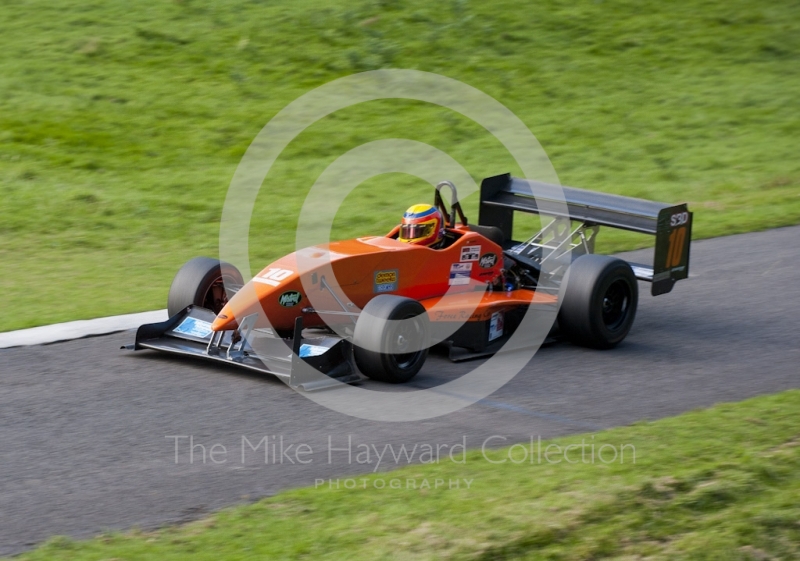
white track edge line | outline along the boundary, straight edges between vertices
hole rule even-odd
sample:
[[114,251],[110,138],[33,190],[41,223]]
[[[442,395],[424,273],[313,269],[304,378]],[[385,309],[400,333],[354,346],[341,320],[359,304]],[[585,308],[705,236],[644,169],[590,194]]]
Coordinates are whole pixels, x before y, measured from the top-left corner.
[[168,320],[167,310],[156,310],[152,311],[55,324],[7,332],[0,333],[0,349],[46,344],[77,339],[91,336],[104,335],[136,328],[145,323],[153,323]]

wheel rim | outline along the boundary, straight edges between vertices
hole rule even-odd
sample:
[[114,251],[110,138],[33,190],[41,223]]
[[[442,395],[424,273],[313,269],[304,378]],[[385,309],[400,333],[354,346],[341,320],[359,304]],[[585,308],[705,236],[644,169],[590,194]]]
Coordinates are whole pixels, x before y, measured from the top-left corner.
[[402,352],[405,350],[419,346],[423,335],[423,327],[417,316],[410,316],[402,319],[395,330],[392,335],[391,343],[394,350],[401,352],[391,353],[392,359],[399,369],[406,369],[412,367],[423,353],[424,349],[413,351]]
[[602,316],[604,324],[609,330],[614,331],[624,324],[628,314],[632,295],[630,286],[624,280],[620,279],[612,283],[607,290],[603,298],[602,311]]

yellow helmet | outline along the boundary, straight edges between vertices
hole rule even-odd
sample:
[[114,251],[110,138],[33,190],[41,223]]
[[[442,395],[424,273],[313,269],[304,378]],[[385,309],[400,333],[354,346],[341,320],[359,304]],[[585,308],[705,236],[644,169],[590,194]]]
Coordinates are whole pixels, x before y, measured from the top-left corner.
[[402,219],[398,236],[399,241],[421,245],[430,246],[439,242],[444,238],[444,220],[440,211],[435,207],[428,204],[417,204],[410,207],[404,214]]

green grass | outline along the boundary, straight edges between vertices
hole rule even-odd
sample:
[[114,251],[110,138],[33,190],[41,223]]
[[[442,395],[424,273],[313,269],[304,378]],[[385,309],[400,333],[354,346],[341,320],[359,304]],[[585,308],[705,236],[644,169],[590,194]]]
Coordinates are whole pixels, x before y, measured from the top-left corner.
[[[217,251],[218,222],[228,183],[248,143],[274,114],[298,96],[337,77],[375,68],[412,68],[439,73],[478,87],[513,110],[539,138],[564,184],[668,201],[688,201],[695,212],[695,236],[706,237],[800,223],[800,164],[795,152],[800,126],[800,5],[788,0],[764,4],[738,1],[680,4],[652,1],[565,2],[375,0],[355,3],[317,0],[228,2],[189,0],[146,3],[5,1],[0,26],[0,284],[4,302],[0,330],[164,306],[171,277],[185,259]],[[249,240],[255,267],[293,249],[294,225],[303,197],[319,173],[342,152],[373,139],[399,137],[427,142],[455,156],[476,179],[516,169],[507,153],[484,130],[452,112],[421,103],[381,101],[349,108],[317,123],[292,143],[267,178],[272,196],[260,198]],[[337,218],[335,236],[344,237],[387,231],[407,205],[430,198],[430,189],[409,176],[387,174],[356,188]],[[640,245],[643,241],[609,234],[601,248],[607,251]]]
[[[524,559],[571,560],[602,559],[653,559],[728,560],[797,559],[800,555],[800,425],[796,412],[800,406],[800,391],[796,390],[734,404],[725,404],[667,419],[542,443],[543,452],[548,445],[607,444],[626,451],[625,461],[590,463],[592,449],[586,448],[585,462],[573,451],[573,464],[548,462],[489,464],[507,457],[507,449],[469,452],[464,463],[442,462],[355,478],[357,489],[331,488],[329,484],[289,491],[250,505],[228,509],[198,522],[159,530],[105,535],[83,543],[56,537],[36,551],[20,556],[25,560],[123,560],[366,559],[454,559],[477,560]],[[405,488],[410,478],[420,487],[423,480],[472,480],[469,488],[409,489]],[[376,481],[401,480],[402,489],[375,489]],[[604,460],[612,461],[608,448]]]

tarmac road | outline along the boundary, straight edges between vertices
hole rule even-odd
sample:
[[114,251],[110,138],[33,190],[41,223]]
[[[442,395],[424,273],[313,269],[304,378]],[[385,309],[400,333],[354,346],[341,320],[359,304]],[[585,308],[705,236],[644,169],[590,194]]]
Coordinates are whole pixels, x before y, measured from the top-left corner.
[[[127,333],[42,346],[0,350],[0,555],[20,552],[56,534],[83,538],[110,529],[145,528],[192,519],[224,506],[269,495],[289,487],[313,485],[316,479],[363,473],[375,467],[356,463],[357,445],[451,445],[465,442],[469,448],[477,448],[494,434],[509,439],[504,443],[582,432],[674,415],[694,408],[800,387],[800,266],[797,249],[800,226],[693,243],[692,278],[678,283],[672,293],[653,299],[644,283],[637,320],[627,341],[613,351],[597,352],[562,344],[543,348],[517,377],[486,400],[445,417],[412,423],[368,422],[326,410],[276,380],[145,351],[133,354],[118,349],[133,338]],[[476,363],[454,364],[434,354],[414,383],[422,388],[471,369]],[[263,457],[264,445],[255,453],[245,446],[243,435],[254,447],[263,438],[292,447],[287,456]],[[188,439],[179,439],[177,462],[175,440],[167,435],[192,435],[194,444],[205,445],[206,463],[198,446],[190,463]],[[208,456],[214,443],[227,447],[226,462],[214,464]],[[343,450],[328,457],[328,446],[345,449],[352,434],[352,462]],[[384,461],[378,469],[396,468],[394,460]],[[303,443],[313,452],[293,455]],[[290,464],[287,458],[311,462]],[[214,459],[223,459],[219,446]],[[634,260],[648,262],[640,253]]]

